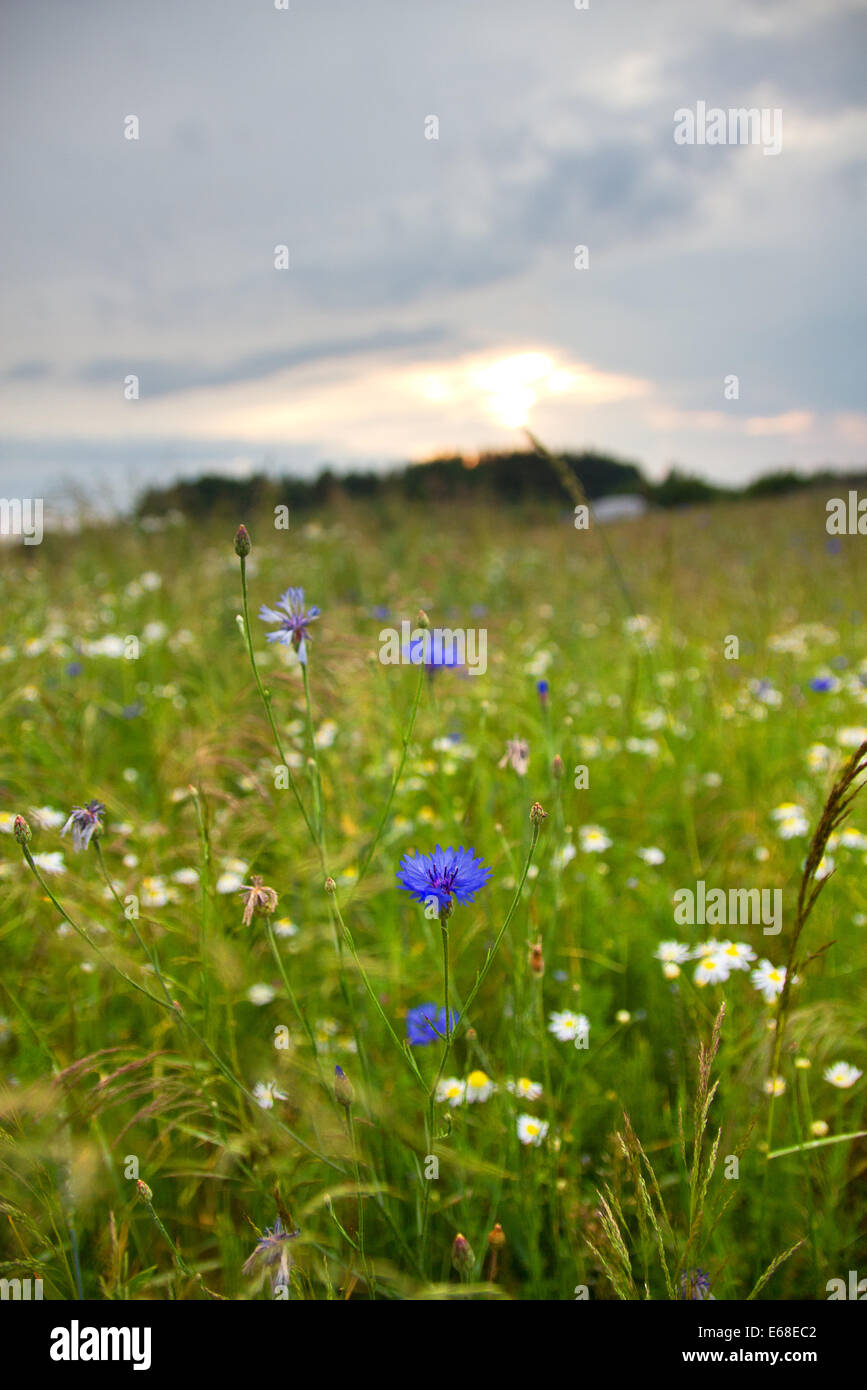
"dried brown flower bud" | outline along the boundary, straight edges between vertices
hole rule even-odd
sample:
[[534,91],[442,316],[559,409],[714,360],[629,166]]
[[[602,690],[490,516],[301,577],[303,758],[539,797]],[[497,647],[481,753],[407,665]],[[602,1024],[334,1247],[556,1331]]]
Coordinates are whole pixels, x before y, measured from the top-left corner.
[[541,978],[544,975],[545,965],[542,947],[542,941],[540,937],[530,948],[529,959],[530,969],[537,978]]
[[502,1250],[506,1244],[506,1236],[500,1223],[496,1223],[489,1234],[488,1241],[490,1247],[495,1250]]

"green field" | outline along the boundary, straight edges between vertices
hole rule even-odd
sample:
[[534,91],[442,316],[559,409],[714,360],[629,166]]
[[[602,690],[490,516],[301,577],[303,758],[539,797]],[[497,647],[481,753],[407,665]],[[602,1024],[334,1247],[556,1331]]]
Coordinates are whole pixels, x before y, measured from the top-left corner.
[[[268,515],[146,528],[127,522],[3,549],[0,673],[5,748],[0,776],[2,984],[0,988],[0,1276],[43,1279],[46,1299],[365,1298],[665,1299],[707,1290],[720,1298],[826,1299],[828,1281],[867,1267],[865,1080],[834,1086],[824,1074],[837,1063],[867,1070],[867,793],[855,800],[806,884],[825,884],[796,941],[794,979],[773,993],[793,946],[803,865],[833,783],[867,737],[867,560],[858,535],[828,545],[823,496],[654,513],[642,522],[576,531],[569,511],[341,505],[278,531]],[[398,885],[400,859],[438,846],[471,847],[494,872],[473,900],[440,922]],[[379,633],[422,611],[434,627],[486,631],[486,672],[382,664]],[[765,935],[762,924],[688,926],[674,920],[675,893],[710,889],[782,890],[782,932]],[[304,683],[295,652],[268,642],[258,612],[292,585],[318,607]],[[409,1046],[406,1011],[444,999],[443,938],[447,939],[454,1038]],[[253,538],[247,569],[251,641],[282,755],[254,679],[243,631],[240,563],[232,539],[241,520]],[[744,965],[716,983],[695,980],[708,938],[745,944]],[[106,805],[101,834],[81,854],[60,830],[71,810],[95,798]],[[241,922],[251,874],[280,895],[275,911]],[[579,1047],[549,1031],[552,1013],[586,1017]],[[508,739],[529,744],[527,771],[502,763]],[[657,951],[671,941],[690,950],[667,970]],[[429,1098],[439,1074],[462,1104]],[[759,990],[751,975],[765,960],[772,984]],[[33,832],[23,847],[13,831],[19,813]],[[335,1065],[349,1078],[353,1099],[334,1087]],[[524,1077],[535,1100],[508,1088]]]

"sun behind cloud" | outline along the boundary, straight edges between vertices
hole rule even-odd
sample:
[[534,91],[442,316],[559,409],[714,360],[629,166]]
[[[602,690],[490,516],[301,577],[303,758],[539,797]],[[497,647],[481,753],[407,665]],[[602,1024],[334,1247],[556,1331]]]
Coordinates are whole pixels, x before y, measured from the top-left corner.
[[496,357],[476,356],[445,364],[424,376],[418,384],[423,399],[430,405],[465,409],[469,407],[502,428],[517,429],[528,425],[533,408],[541,402],[554,397],[573,396],[586,404],[599,404],[645,394],[647,384],[635,378],[606,373],[582,364],[560,361],[553,352],[533,348]]

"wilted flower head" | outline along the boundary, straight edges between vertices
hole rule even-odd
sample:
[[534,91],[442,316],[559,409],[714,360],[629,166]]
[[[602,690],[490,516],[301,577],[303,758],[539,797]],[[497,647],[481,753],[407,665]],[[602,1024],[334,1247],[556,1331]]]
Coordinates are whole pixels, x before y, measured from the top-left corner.
[[61,831],[62,836],[72,827],[73,845],[76,852],[86,850],[94,834],[102,828],[101,817],[106,808],[102,803],[96,800],[92,800],[83,807],[74,807]]
[[264,886],[263,878],[259,875],[252,875],[251,884],[242,886],[241,891],[246,894],[244,911],[242,921],[245,926],[250,925],[254,914],[271,916],[278,905],[278,895],[272,888]]
[[511,739],[507,740],[505,753],[498,763],[498,767],[503,768],[509,764],[520,777],[526,775],[529,761],[529,744],[523,739]]
[[438,844],[433,854],[417,853],[413,856],[405,855],[397,875],[400,886],[421,904],[435,898],[441,911],[446,915],[452,908],[452,896],[462,905],[472,902],[476,892],[488,882],[493,871],[485,866],[472,849],[448,847],[445,851]]
[[711,1300],[715,1301],[715,1297],[710,1292],[710,1282],[709,1275],[700,1269],[695,1269],[682,1274],[680,1280],[680,1300],[695,1300],[700,1301]]
[[275,1290],[280,1284],[288,1284],[289,1274],[292,1262],[290,1242],[300,1234],[300,1230],[288,1231],[283,1226],[282,1219],[278,1216],[273,1228],[266,1229],[258,1241],[255,1249],[242,1268],[243,1274],[248,1276],[258,1273],[263,1274],[270,1273],[272,1278],[272,1286]]
[[309,624],[320,616],[319,607],[305,608],[304,590],[300,588],[288,588],[278,601],[276,610],[263,605],[259,615],[263,622],[278,623],[278,629],[267,634],[267,641],[295,646],[300,662],[306,664],[306,642],[310,639]]
[[277,1088],[276,1081],[258,1082],[254,1087],[253,1094],[257,1104],[263,1109],[268,1110],[273,1109],[275,1100],[287,1100],[288,1096]]

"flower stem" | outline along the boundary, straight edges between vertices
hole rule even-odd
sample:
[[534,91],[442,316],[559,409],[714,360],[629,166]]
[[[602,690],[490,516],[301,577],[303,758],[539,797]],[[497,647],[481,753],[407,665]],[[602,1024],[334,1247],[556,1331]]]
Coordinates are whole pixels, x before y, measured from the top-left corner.
[[355,886],[357,888],[368,869],[375,853],[389,816],[393,800],[404,769],[424,686],[425,668],[421,663],[414,700],[406,729],[402,737],[402,751],[398,766],[395,772],[383,812],[373,840],[361,863]]
[[314,844],[318,847],[319,843],[316,833],[305,808],[292,772],[287,762],[272,711],[270,694],[263,688],[254,653],[249,619],[245,557],[241,556],[240,561],[244,630],[249,657],[256,685],[265,709],[281,764],[286,768],[289,784]]

